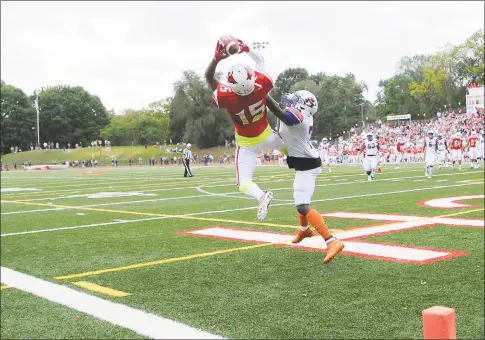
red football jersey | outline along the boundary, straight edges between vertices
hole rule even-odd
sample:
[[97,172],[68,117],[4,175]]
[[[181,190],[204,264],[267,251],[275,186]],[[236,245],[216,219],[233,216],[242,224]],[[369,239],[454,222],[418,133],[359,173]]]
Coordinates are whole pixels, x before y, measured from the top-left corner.
[[268,76],[262,73],[255,71],[256,78],[254,91],[249,96],[240,96],[234,93],[229,86],[223,84],[219,84],[212,97],[213,102],[220,108],[225,108],[230,116],[237,134],[246,137],[257,137],[269,126],[266,104],[266,95],[273,89],[273,82]]
[[469,147],[474,148],[477,146],[477,142],[478,138],[476,137],[471,137],[469,140]]
[[404,143],[400,142],[398,142],[397,145],[397,151],[400,152],[404,152],[403,146],[404,148]]
[[457,138],[453,138],[451,142],[451,149],[454,150],[461,150],[462,146],[462,139]]

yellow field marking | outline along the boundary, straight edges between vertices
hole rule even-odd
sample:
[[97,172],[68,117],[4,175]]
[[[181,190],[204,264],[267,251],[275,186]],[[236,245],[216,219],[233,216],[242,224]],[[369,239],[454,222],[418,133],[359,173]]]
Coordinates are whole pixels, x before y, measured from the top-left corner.
[[99,270],[82,273],[75,274],[63,276],[54,277],[55,280],[63,280],[101,274],[140,268],[145,267],[156,265],[182,261],[199,258],[206,257],[234,252],[241,251],[269,246],[284,242],[274,242],[268,243],[260,244],[249,246],[233,248],[209,252],[202,253],[180,257],[172,258],[149,262],[136,264],[125,266],[113,268]]
[[85,281],[80,281],[78,282],[73,282],[72,284],[92,291],[104,294],[111,296],[119,297],[123,297],[127,296],[131,294],[105,287],[92,283]]
[[467,180],[458,181],[455,183],[470,183],[479,182],[484,180],[484,178],[479,178],[481,179],[477,179]]
[[0,285],[0,290],[4,290],[10,287],[6,285]]
[[[192,220],[217,222],[238,224],[253,225],[275,227],[290,228],[296,230],[298,227],[294,225],[287,225],[271,223],[258,222],[244,221],[224,219],[199,217],[194,216],[174,215],[154,213],[144,212],[137,212],[120,210],[100,209],[102,208],[79,207],[73,206],[52,204],[42,203],[28,202],[16,201],[10,201],[2,200],[1,203],[9,203],[25,205],[42,206],[54,208],[62,208],[80,210],[93,211],[114,213],[146,216],[159,217],[175,218]],[[337,230],[331,229],[332,232]]]
[[[287,240],[285,241],[275,242],[259,244],[251,246],[240,247],[221,250],[190,255],[182,257],[172,258],[149,262],[113,268],[99,270],[75,274],[63,276],[54,277],[55,280],[62,280],[82,277],[120,271],[140,268],[149,266],[169,263],[182,261],[228,253],[238,251],[242,251],[285,243],[291,240]],[[422,220],[448,217],[466,214],[474,212],[483,211],[483,207],[482,209],[478,209],[430,217],[416,218],[416,220]],[[357,228],[356,230],[371,230],[377,228],[382,228],[382,225],[378,226],[374,226],[361,228]],[[348,230],[338,230],[334,232],[335,234],[348,232],[351,230],[347,229]]]

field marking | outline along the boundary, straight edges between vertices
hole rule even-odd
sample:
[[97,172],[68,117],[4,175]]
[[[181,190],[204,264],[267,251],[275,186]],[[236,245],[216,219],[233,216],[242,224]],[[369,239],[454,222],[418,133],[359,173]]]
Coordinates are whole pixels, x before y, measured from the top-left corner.
[[[63,192],[67,193],[92,190],[94,188],[88,188],[84,189],[78,190],[73,189],[63,190],[53,190],[36,194],[28,193],[13,195],[1,195],[8,199],[13,198],[19,198],[32,196],[33,197],[47,196],[48,195]],[[318,178],[317,180],[324,181],[330,180],[330,178],[352,177],[357,176],[361,176],[361,173],[354,172],[350,173],[344,172],[342,175],[334,174],[330,176],[322,177]],[[173,186],[176,184],[167,184],[159,189],[141,190],[146,192],[159,191],[181,190],[188,189],[196,189],[196,186],[188,187],[180,187],[166,188],[167,185]],[[215,183],[209,176],[207,180],[195,181],[197,183],[203,182],[202,185],[207,185]],[[109,186],[104,189],[132,188],[136,186]],[[268,183],[286,182],[291,180],[279,179],[280,180],[266,181]],[[256,179],[261,179],[267,178],[267,174],[262,174],[254,177]],[[236,184],[227,184],[211,185],[215,187],[224,186],[232,186]],[[476,173],[471,171],[469,172],[456,173],[458,174]],[[142,187],[152,188],[152,186],[143,184]],[[453,173],[449,174],[436,175],[436,176],[451,175],[456,175]],[[413,172],[420,171],[422,170],[409,170],[406,172]],[[397,173],[395,171],[386,173],[387,174]],[[104,180],[98,183],[106,183],[106,181]],[[96,184],[96,182],[93,182],[88,185]],[[233,177],[233,175],[227,175],[227,177]],[[284,175],[294,177],[293,173],[292,175]],[[404,177],[407,178],[416,178],[414,177]],[[168,177],[167,179],[172,179],[172,177]],[[389,179],[380,179],[384,181]],[[216,181],[218,184],[220,181]],[[361,182],[367,182],[366,180]],[[189,182],[194,183],[194,181]]]
[[[91,208],[84,206],[79,207],[62,205],[39,203],[28,202],[18,201],[1,201],[3,202],[10,203],[27,205],[44,206],[50,206],[65,209],[83,210],[90,211],[105,212],[122,214],[137,215],[150,216],[168,218],[176,218],[194,220],[205,221],[218,222],[229,223],[242,224],[255,225],[277,227],[286,227],[297,228],[296,226],[290,225],[286,225],[271,223],[257,222],[247,221],[233,220],[212,218],[196,217],[189,215],[191,214],[181,215],[175,215],[154,213],[144,212],[139,212],[119,210],[103,209],[95,208]],[[113,224],[115,222],[107,222]],[[253,207],[249,208],[253,210]],[[211,211],[206,213],[212,213]]]
[[43,298],[56,303],[87,314],[110,323],[133,331],[144,336],[157,339],[220,339],[221,337],[186,325],[181,323],[121,304],[112,302],[90,294],[76,290],[72,288],[43,280],[2,266],[0,267],[1,273],[1,282],[8,284],[10,286]]
[[85,289],[115,297],[123,297],[131,295],[132,294],[128,293],[117,290],[102,286],[92,283],[85,281],[79,281],[77,282],[72,282],[72,284]]
[[259,244],[255,245],[240,247],[226,249],[209,252],[200,253],[181,257],[171,258],[148,262],[119,267],[105,269],[74,274],[70,275],[53,277],[56,280],[64,280],[89,276],[132,269],[136,269],[155,265],[164,264],[188,260],[206,257],[234,252],[247,250],[269,246],[280,242],[273,242],[271,243]]
[[[174,218],[191,219],[195,220],[243,224],[281,227],[281,224],[255,222],[239,221],[220,219],[194,217],[192,216],[199,215],[249,210],[256,209],[257,206],[248,207],[215,211],[209,211],[197,213],[193,213],[189,215],[172,215],[148,213],[134,212],[119,210],[98,209],[92,208],[89,206],[81,206],[77,207],[73,206],[66,206],[51,204],[14,201],[8,201],[2,200],[1,203],[9,203],[27,205],[55,207],[59,207],[60,208],[30,210],[2,213],[2,215],[7,214],[29,212],[39,212],[57,210],[63,210],[68,209],[109,212],[128,214],[136,215],[155,216],[170,218]],[[349,196],[328,198],[311,201],[314,203],[366,197],[376,196],[391,195],[417,191],[432,190],[481,184],[484,183],[466,183],[462,184],[457,184],[442,186],[418,188],[405,190],[383,192],[377,193]],[[105,204],[103,205],[124,204],[135,203],[140,201],[135,201],[133,202],[118,202]],[[271,206],[285,206],[293,203],[279,203],[278,204],[274,204]],[[103,204],[91,205],[94,206],[99,206]],[[75,229],[71,227],[65,227],[68,228]],[[34,233],[32,232],[24,232],[27,233]]]
[[[108,273],[128,270],[169,263],[177,262],[216,255],[229,253],[237,251],[241,251],[270,246],[283,244],[291,241],[289,240],[282,240],[280,241],[272,242],[243,247],[232,248],[210,252],[199,253],[181,257],[171,258],[125,266],[117,267],[86,272],[54,277],[55,280],[64,280]],[[462,215],[478,211],[484,211],[483,207],[482,209],[478,209],[466,211],[431,217],[416,218],[413,222],[420,221],[425,221],[430,220],[431,223],[435,219],[455,216]],[[385,223],[384,225],[366,227],[347,230],[338,230],[334,233],[338,236],[340,234],[350,234],[355,231],[357,231],[361,234],[380,228],[386,227]]]

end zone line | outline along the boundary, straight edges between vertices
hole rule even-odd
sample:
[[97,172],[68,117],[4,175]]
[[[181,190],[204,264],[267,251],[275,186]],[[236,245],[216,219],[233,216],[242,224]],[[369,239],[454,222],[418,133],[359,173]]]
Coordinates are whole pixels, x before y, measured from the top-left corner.
[[[265,243],[248,246],[232,248],[210,252],[200,253],[181,257],[171,258],[148,262],[119,267],[98,270],[62,276],[54,277],[55,280],[64,280],[108,273],[128,270],[168,263],[177,262],[199,258],[212,256],[229,253],[237,251],[243,251],[258,248],[281,244],[291,241],[289,240],[284,241]],[[416,221],[434,220],[432,219],[456,216],[484,210],[484,208],[477,209],[442,215],[430,217],[417,217]],[[371,230],[377,228],[382,228],[385,224],[383,225],[366,227],[357,229],[362,231],[367,230]],[[344,233],[352,231],[348,229],[346,230],[338,230],[334,233],[338,236],[339,233]]]
[[131,330],[137,333],[151,338],[160,339],[221,339],[221,337],[189,326],[178,322],[121,304],[102,299],[102,298],[61,285],[43,280],[2,266],[0,269],[1,282],[7,284],[12,288],[16,288],[59,304],[84,313],[118,326]]

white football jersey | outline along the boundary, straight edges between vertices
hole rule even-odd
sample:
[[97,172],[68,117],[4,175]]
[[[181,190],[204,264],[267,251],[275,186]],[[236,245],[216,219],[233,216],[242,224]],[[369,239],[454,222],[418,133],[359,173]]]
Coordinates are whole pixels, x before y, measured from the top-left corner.
[[426,137],[426,151],[428,154],[433,153],[435,153],[435,147],[437,143],[437,137],[429,138],[427,135]]
[[438,146],[438,150],[440,151],[444,151],[446,150],[445,143],[446,141],[443,137],[440,141],[439,137],[437,140]]
[[479,142],[479,147],[482,149],[484,149],[485,145],[485,139],[484,137],[480,137]]
[[377,140],[373,139],[374,140],[370,141],[367,139],[364,140],[365,144],[366,156],[376,156],[378,151],[377,146],[378,145]]
[[320,158],[319,152],[311,143],[311,138],[313,126],[313,117],[305,116],[304,117],[303,121],[297,125],[289,126],[283,123],[281,124],[279,132],[288,151],[288,155],[292,157],[305,158],[311,158],[315,159]]
[[325,143],[321,142],[319,145],[319,150],[322,155],[328,155],[329,153],[329,145],[330,147],[329,143]]

